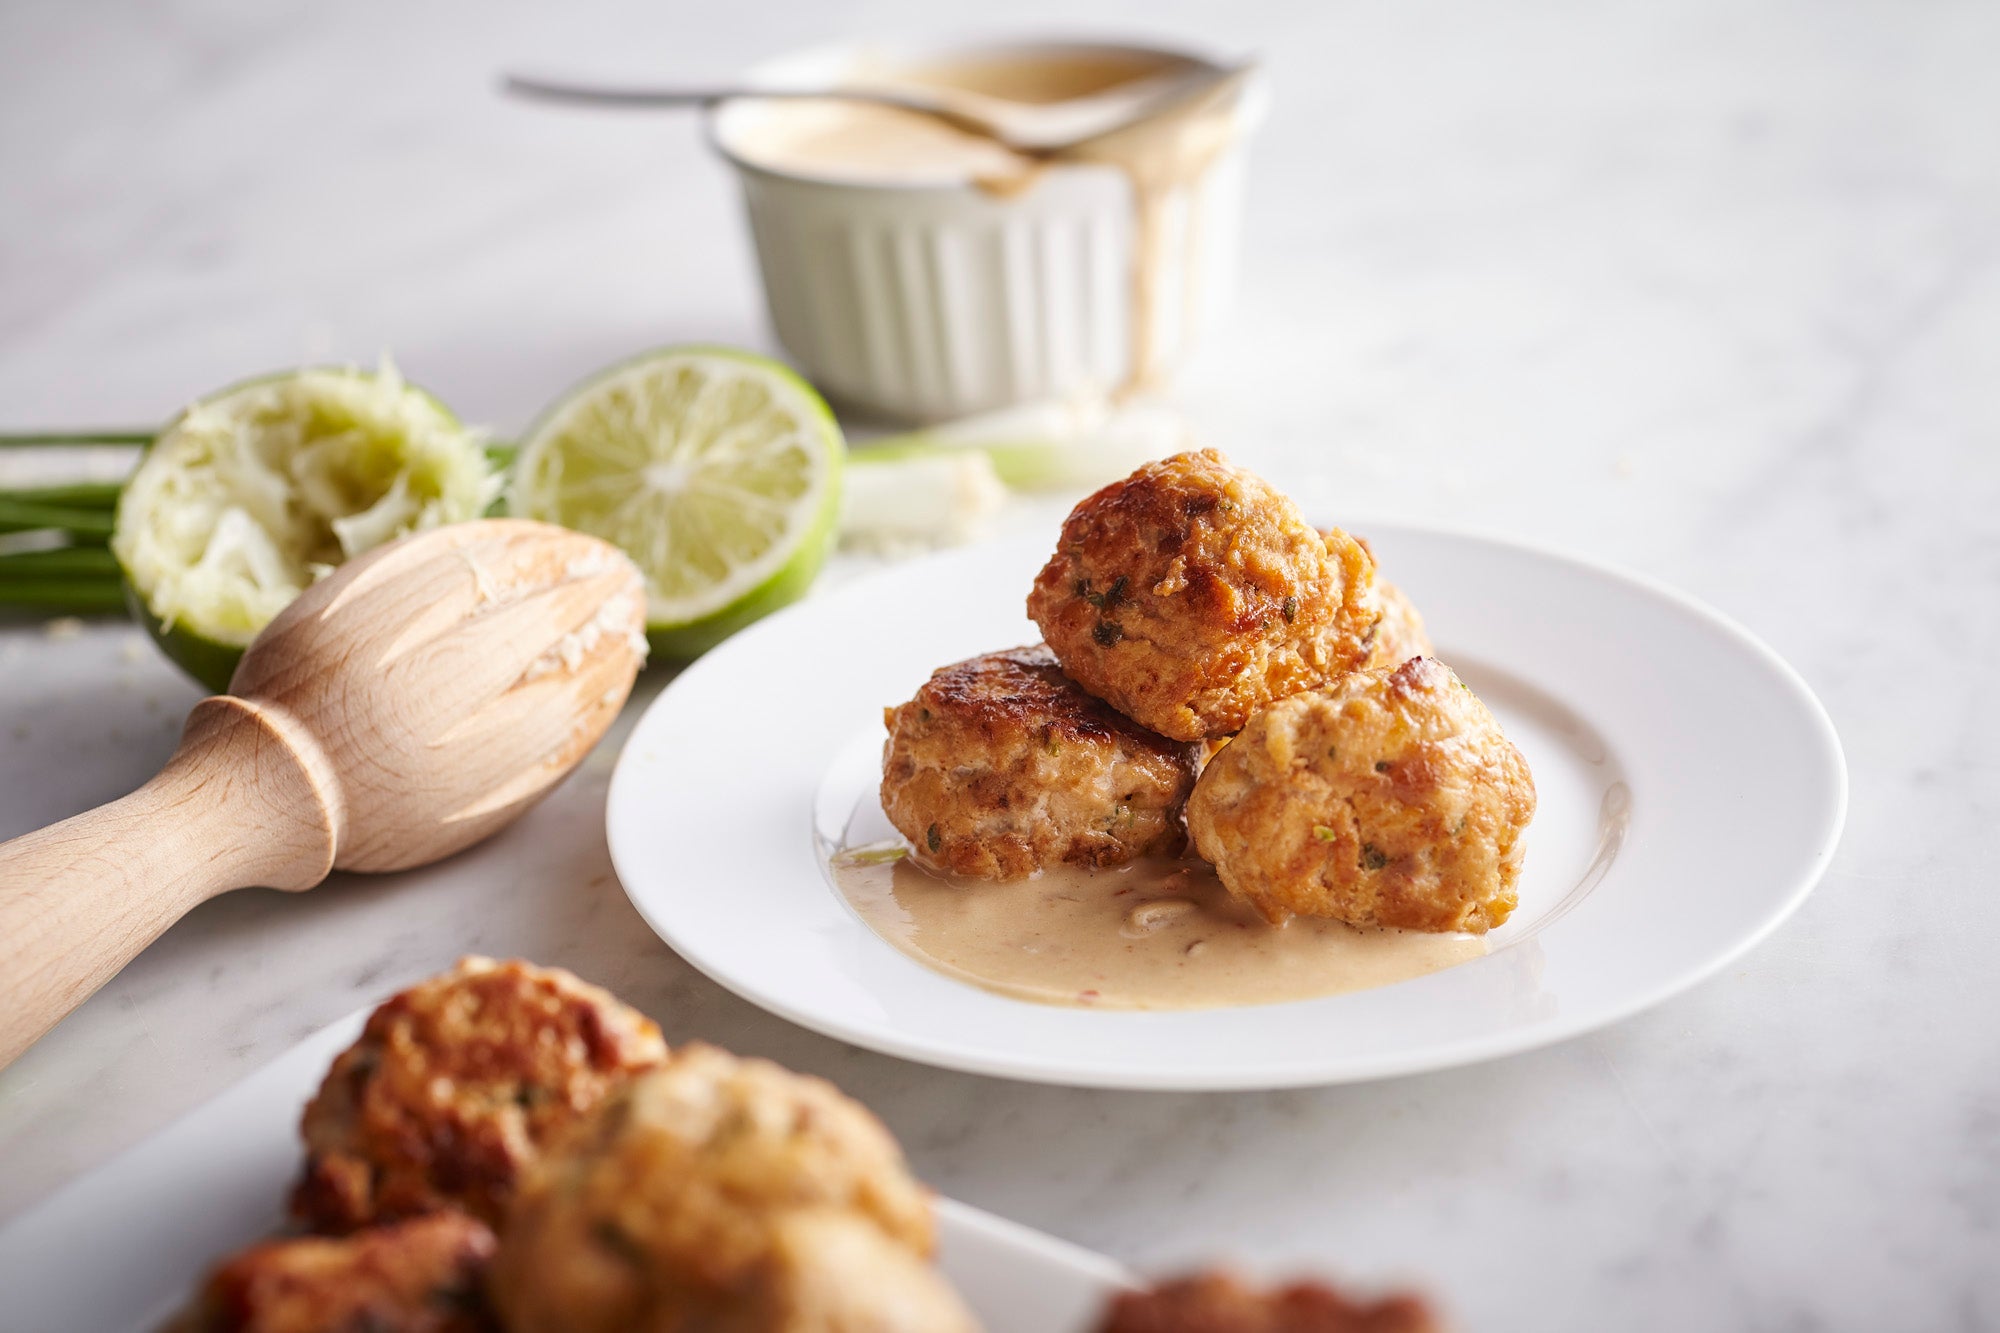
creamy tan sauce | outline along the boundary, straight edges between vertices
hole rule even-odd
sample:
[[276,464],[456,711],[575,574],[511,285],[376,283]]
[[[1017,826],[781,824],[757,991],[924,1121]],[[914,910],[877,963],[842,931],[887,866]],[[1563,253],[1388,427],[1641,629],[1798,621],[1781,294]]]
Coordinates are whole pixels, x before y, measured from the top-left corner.
[[1027,105],[1050,105],[1108,92],[1143,79],[1190,68],[1193,62],[1167,54],[1130,50],[1080,48],[1024,54],[1013,50],[976,53],[860,72],[868,83],[952,90]]
[[1031,176],[1040,164],[992,139],[963,130],[937,118],[891,106],[833,100],[801,99],[772,107],[770,114],[731,143],[748,160],[775,170],[798,172],[862,184],[922,187],[966,182],[1008,184],[1018,177]]
[[[1192,187],[1214,161],[1236,138],[1237,128],[1233,110],[1238,86],[1233,80],[1179,109],[1081,145],[1060,155],[1061,159],[1100,163],[1122,171],[1131,185],[1134,204],[1134,235],[1131,276],[1130,361],[1124,389],[1127,393],[1151,387],[1160,370],[1155,342],[1158,290],[1167,258],[1164,248],[1166,211],[1175,193]],[[1197,286],[1191,275],[1183,285],[1183,328],[1189,328]],[[1198,215],[1190,209],[1185,248],[1198,254]]]
[[[769,103],[764,114],[731,143],[738,152],[759,165],[867,184],[924,185],[974,183],[1003,192],[1019,188],[1019,177],[1032,178],[1046,160],[1039,155],[1014,151],[990,137],[917,111],[853,101],[804,99]],[[1102,93],[1136,81],[1187,67],[1185,60],[1142,53],[1080,51],[1066,54],[967,56],[946,61],[856,69],[843,80],[848,86],[952,93],[971,110],[983,103],[1045,106]]]
[[862,918],[887,941],[938,972],[1001,994],[1042,1003],[1109,1009],[1202,1009],[1285,1002],[1372,988],[1434,972],[1486,953],[1484,937],[1348,927],[1336,922],[1299,918],[1275,928],[1227,894],[1209,866],[1199,862],[1152,858],[1116,871],[1063,869],[1012,884],[953,880],[931,875],[886,847],[839,852],[831,860],[835,882]]
[[[1156,319],[1164,255],[1165,214],[1175,192],[1193,185],[1238,134],[1234,108],[1241,84],[1233,79],[1174,111],[1070,149],[1041,155],[1017,152],[992,139],[917,112],[853,102],[806,101],[778,104],[733,146],[747,159],[769,168],[868,184],[917,186],[969,183],[1001,199],[1026,191],[1050,162],[1089,162],[1119,169],[1130,181],[1135,209],[1130,283],[1129,362],[1123,392],[1146,388],[1157,378]],[[860,86],[944,89],[1000,101],[1042,106],[1097,94],[1188,65],[1180,58],[1136,52],[1082,51],[1028,56],[1002,54],[858,73],[852,81]],[[1192,303],[1198,286],[1189,276],[1183,295]]]

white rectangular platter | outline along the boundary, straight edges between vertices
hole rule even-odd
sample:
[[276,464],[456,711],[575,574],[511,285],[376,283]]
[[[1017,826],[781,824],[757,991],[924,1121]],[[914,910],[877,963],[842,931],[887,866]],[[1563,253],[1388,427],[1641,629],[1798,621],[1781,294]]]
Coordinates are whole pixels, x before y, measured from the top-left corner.
[[[283,1197],[301,1158],[296,1123],[335,1054],[359,1035],[365,1011],[324,1029],[217,1098],[84,1176],[0,1230],[0,1324],[23,1333],[107,1333],[157,1329],[189,1295],[215,1258],[271,1232],[281,1222]],[[1086,1333],[1108,1295],[1132,1280],[1120,1266],[1102,1256],[951,1200],[938,1201],[942,1268],[981,1319],[987,1333]]]

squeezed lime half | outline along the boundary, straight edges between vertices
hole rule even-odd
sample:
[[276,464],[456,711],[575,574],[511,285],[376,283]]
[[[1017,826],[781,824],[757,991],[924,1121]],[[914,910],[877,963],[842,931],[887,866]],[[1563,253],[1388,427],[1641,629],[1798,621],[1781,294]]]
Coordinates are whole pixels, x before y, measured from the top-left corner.
[[195,403],[156,438],[121,494],[111,543],[136,614],[169,657],[209,689],[224,691],[245,646],[298,593],[341,562],[408,532],[479,517],[500,486],[477,434],[463,426],[439,401],[385,367],[379,370],[307,369],[246,382]]
[[819,570],[836,533],[845,445],[833,414],[812,386],[775,360],[733,349],[691,345],[655,350],[614,367],[567,393],[527,434],[516,457],[508,506],[513,513],[598,536],[621,548],[642,569],[648,589],[648,637],[656,657],[677,661],[693,657],[744,626],[803,595]]

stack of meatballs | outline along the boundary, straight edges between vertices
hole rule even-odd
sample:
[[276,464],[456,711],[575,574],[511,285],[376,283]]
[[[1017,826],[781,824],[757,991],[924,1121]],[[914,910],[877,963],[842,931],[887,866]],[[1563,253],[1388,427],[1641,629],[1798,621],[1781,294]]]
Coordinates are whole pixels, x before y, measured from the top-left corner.
[[1339,530],[1315,530],[1288,497],[1210,449],[1153,462],[1077,504],[1026,602],[1046,641],[940,668],[909,702],[888,710],[881,802],[920,865],[935,872],[989,880],[1019,879],[1058,865],[1112,868],[1146,855],[1181,855],[1189,841],[1227,888],[1276,926],[1297,914],[1368,926],[1483,933],[1511,915],[1535,793],[1528,767],[1485,706],[1431,652],[1416,609],[1379,576],[1367,544]]

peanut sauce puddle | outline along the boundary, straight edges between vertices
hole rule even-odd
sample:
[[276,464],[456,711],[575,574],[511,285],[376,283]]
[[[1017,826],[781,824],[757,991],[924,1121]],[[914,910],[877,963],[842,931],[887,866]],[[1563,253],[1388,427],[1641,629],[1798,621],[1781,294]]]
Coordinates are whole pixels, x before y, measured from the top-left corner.
[[1363,990],[1425,975],[1486,954],[1485,937],[1347,926],[1330,920],[1296,918],[1283,927],[1270,927],[1251,908],[1230,897],[1208,864],[1193,860],[1147,858],[1125,868],[1098,871],[1066,867],[1009,884],[937,877],[910,862],[899,843],[840,851],[831,858],[832,877],[846,899],[876,933],[914,959],[950,977],[1003,995],[1046,1004],[1125,1010],[1207,1009],[1286,1002]]

